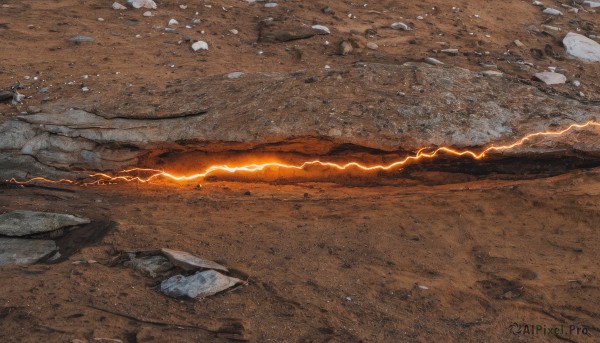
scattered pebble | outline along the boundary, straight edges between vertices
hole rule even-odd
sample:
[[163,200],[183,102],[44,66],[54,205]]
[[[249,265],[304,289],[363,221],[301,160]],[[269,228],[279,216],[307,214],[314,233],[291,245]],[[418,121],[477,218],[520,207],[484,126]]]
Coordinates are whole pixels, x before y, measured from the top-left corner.
[[268,2],[270,3],[265,3],[264,7],[269,8],[273,8],[278,6],[278,4],[273,2]]
[[117,2],[115,2],[112,4],[112,8],[115,10],[125,10],[128,8],[123,5]]
[[459,50],[454,48],[449,48],[451,49],[444,49],[440,51],[450,55],[457,55],[459,52]]
[[314,25],[313,24],[312,29],[324,32],[328,34],[330,34],[330,31],[328,27],[321,25]]
[[227,77],[230,79],[236,79],[244,75],[244,73],[242,72],[232,72],[227,75]]
[[557,31],[561,31],[561,29],[557,27],[543,24],[542,23],[541,27],[548,30]]
[[228,31],[231,32],[229,33],[236,35],[240,32],[236,29],[232,29]]
[[401,30],[409,31],[413,29],[406,24],[402,22],[396,22],[390,25],[392,29]]
[[174,19],[170,19],[168,23],[169,27],[170,26],[178,25],[179,23],[178,21]]
[[444,63],[434,58],[428,57],[424,59],[425,62],[432,65],[443,65]]
[[152,0],[127,0],[127,3],[132,7],[137,9],[142,8],[153,9],[157,9],[157,7],[156,3]]
[[377,50],[379,47],[376,43],[372,42],[368,42],[366,45],[367,48],[373,50]]
[[545,8],[543,11],[543,13],[551,15],[560,16],[564,15],[563,14],[562,12],[556,9],[550,8]]
[[514,43],[517,47],[524,47],[525,45],[519,40],[515,40]]
[[482,72],[482,75],[489,77],[500,77],[504,74],[502,72],[494,70],[486,70]]
[[563,84],[567,81],[566,77],[562,74],[554,72],[541,72],[534,74],[535,78],[543,82],[548,85]]
[[70,38],[69,37],[69,41],[77,43],[88,42],[93,42],[94,40],[94,39],[88,36],[81,35],[77,35]]
[[208,44],[204,41],[196,41],[198,42],[193,43],[191,47],[192,47],[193,51],[204,50],[209,50]]
[[153,15],[154,14],[150,11],[147,11],[143,13],[143,16],[146,17],[152,17]]

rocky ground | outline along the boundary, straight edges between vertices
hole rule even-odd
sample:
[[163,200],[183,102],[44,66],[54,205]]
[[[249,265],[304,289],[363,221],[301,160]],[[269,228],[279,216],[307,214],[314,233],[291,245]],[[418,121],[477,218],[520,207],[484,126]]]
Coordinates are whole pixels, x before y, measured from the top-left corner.
[[[527,325],[563,329],[533,339],[592,343],[600,335],[598,245],[600,170],[599,127],[591,126],[559,136],[536,138],[517,148],[494,153],[482,161],[449,156],[387,172],[337,171],[322,167],[301,171],[271,169],[259,174],[219,174],[194,182],[91,186],[45,183],[0,185],[0,340],[79,342],[193,342],[216,341],[338,342],[457,341],[516,342],[532,340]],[[444,146],[479,151],[490,145],[508,145],[533,132],[561,130],[573,124],[600,121],[600,3],[592,1],[375,1],[366,3],[313,1],[130,1],[150,8],[134,8],[126,1],[0,1],[0,179],[36,177],[86,179],[96,171],[112,173],[128,167],[152,167],[188,175],[216,163],[240,164],[273,160],[297,164],[317,158],[340,163],[388,164],[425,148]],[[194,300],[180,297],[200,290],[177,287],[191,279],[221,287],[216,295]],[[192,268],[173,261],[169,248],[208,260]],[[25,225],[27,214],[12,211],[37,211],[70,214],[78,217],[50,217]]]

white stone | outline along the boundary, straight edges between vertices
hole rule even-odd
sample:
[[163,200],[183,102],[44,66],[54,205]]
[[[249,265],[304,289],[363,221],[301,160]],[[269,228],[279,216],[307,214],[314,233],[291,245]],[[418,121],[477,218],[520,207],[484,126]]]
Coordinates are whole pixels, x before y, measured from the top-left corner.
[[143,16],[146,17],[152,17],[153,15],[154,14],[150,11],[147,11],[143,13]]
[[198,41],[194,43],[193,42],[192,46],[191,46],[194,51],[203,50],[207,50],[209,49],[208,44],[204,41]]
[[168,23],[169,26],[178,25],[179,23],[178,21],[174,19],[170,19]]
[[232,29],[230,30],[229,31],[229,32],[235,35],[236,35],[240,32],[236,29]]
[[123,5],[117,2],[115,2],[112,4],[112,8],[115,10],[125,10],[128,8]]
[[313,25],[312,28],[313,29],[324,32],[328,34],[330,34],[330,31],[328,27],[321,25]]
[[557,31],[561,31],[561,28],[553,26],[542,24],[541,27],[548,30]]
[[563,44],[566,50],[567,54],[578,59],[588,62],[600,62],[600,44],[591,39],[579,34],[570,32],[565,37],[563,40]]
[[236,79],[244,75],[244,73],[242,72],[232,72],[227,75],[227,77],[230,79]]
[[567,81],[566,77],[562,74],[553,72],[541,72],[535,74],[535,77],[539,80],[547,84],[548,85],[563,84]]
[[500,77],[504,74],[502,72],[493,70],[487,70],[482,72],[482,75],[489,77]]
[[390,25],[392,29],[403,30],[409,31],[412,30],[408,25],[402,22],[396,22]]
[[264,7],[269,8],[273,8],[277,6],[278,5],[277,3],[269,2],[270,3],[265,3]]
[[595,8],[600,7],[600,2],[594,1],[587,1],[587,0],[583,2],[583,4],[589,6],[587,7]]
[[560,11],[556,9],[550,8],[545,8],[543,11],[543,13],[552,15],[561,16],[564,14]]
[[152,0],[127,0],[127,3],[132,7],[137,9],[142,8],[153,9],[157,9],[157,7],[156,3]]
[[533,2],[532,4],[536,6],[543,6],[543,3],[539,1],[533,1]]
[[432,65],[443,65],[444,63],[434,58],[428,57],[424,59],[425,62]]

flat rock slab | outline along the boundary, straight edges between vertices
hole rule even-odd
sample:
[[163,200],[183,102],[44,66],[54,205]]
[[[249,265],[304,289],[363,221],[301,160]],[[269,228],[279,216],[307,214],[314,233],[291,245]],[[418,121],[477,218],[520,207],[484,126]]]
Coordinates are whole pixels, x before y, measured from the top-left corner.
[[187,277],[180,275],[176,275],[166,280],[161,283],[161,291],[166,295],[177,298],[185,297],[190,298],[207,297],[223,291],[234,286],[242,281],[238,279],[221,274],[213,270],[206,270]]
[[9,264],[26,265],[35,263],[44,258],[49,256],[59,250],[54,241],[50,240],[23,239],[17,238],[0,238],[0,266]]
[[161,249],[161,250],[164,255],[165,254],[172,264],[186,270],[206,269],[210,269],[219,270],[227,272],[228,270],[227,268],[215,262],[197,257],[189,253],[181,251],[173,250],[165,248]]
[[133,269],[148,275],[152,277],[156,277],[157,275],[165,272],[173,268],[173,266],[166,257],[158,255],[160,256],[153,256],[137,258],[133,257],[130,257],[130,261],[125,262],[124,265],[133,268]]
[[0,235],[17,237],[50,232],[72,226],[90,223],[90,219],[67,214],[27,211],[14,211],[0,215]]
[[564,47],[569,55],[578,59],[588,62],[600,62],[600,44],[593,40],[580,34],[569,32],[563,40]]
[[537,79],[549,85],[562,84],[566,82],[567,78],[563,74],[552,72],[541,72],[535,74],[536,79]]

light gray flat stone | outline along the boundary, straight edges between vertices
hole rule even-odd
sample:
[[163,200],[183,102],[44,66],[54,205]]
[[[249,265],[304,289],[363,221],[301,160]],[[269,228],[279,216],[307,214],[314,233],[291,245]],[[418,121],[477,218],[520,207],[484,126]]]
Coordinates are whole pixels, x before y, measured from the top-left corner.
[[563,44],[565,48],[567,53],[571,56],[584,61],[589,62],[600,62],[600,44],[593,40],[589,38],[582,35],[576,33],[570,32],[565,37],[563,40]]
[[228,270],[227,268],[215,262],[197,257],[187,252],[180,251],[164,248],[160,250],[165,254],[172,264],[186,270],[193,270],[202,268],[205,269],[210,269],[219,270],[227,272]]
[[561,84],[565,83],[567,79],[566,78],[563,74],[552,72],[542,72],[534,74],[536,75],[534,76],[539,80],[549,85]]
[[177,298],[184,297],[190,298],[207,297],[223,291],[234,286],[242,281],[238,279],[221,274],[213,270],[206,270],[208,271],[199,272],[191,276],[185,277],[181,275],[176,275],[166,280],[161,283],[161,291],[166,295]]
[[45,257],[47,257],[55,253],[58,249],[54,241],[50,240],[22,239],[16,238],[0,238],[0,266],[9,264],[26,265],[35,263]]
[[17,237],[49,232],[72,226],[90,223],[89,219],[72,215],[66,214],[26,211],[14,211],[0,215],[0,235],[7,236],[17,236]]

